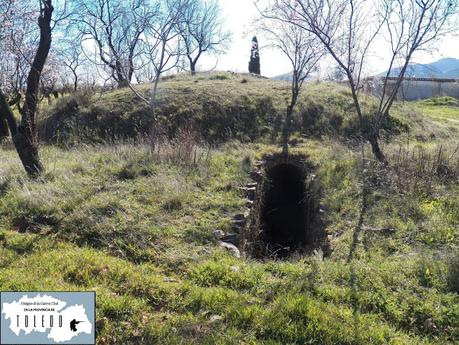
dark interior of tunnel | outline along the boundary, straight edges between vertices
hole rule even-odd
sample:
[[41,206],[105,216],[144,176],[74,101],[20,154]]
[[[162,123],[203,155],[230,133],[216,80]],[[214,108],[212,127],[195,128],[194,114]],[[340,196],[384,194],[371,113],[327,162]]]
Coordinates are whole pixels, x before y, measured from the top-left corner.
[[261,220],[262,232],[265,243],[272,251],[276,251],[280,255],[297,248],[302,245],[307,243],[310,238],[308,232],[312,223],[310,205],[309,197],[305,180],[305,173],[298,167],[291,164],[279,164],[267,171],[267,179],[265,183],[261,213]]

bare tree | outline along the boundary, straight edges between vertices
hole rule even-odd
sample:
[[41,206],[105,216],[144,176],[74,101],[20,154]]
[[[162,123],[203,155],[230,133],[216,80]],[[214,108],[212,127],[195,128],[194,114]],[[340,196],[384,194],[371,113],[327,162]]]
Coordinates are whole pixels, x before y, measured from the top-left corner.
[[125,1],[121,0],[81,0],[79,6],[80,20],[82,24],[81,30],[84,38],[95,42],[99,59],[110,71],[110,76],[118,83],[118,87],[127,87],[131,82],[135,67],[135,59],[137,56],[137,48],[141,37],[148,25],[153,14],[147,0],[129,0]]
[[[455,23],[451,22],[452,15],[457,14],[458,2],[450,0],[410,0],[406,1],[386,0],[382,0],[381,7],[381,12],[386,13],[385,28],[384,33],[390,45],[390,49],[391,53],[387,70],[383,83],[379,104],[373,124],[371,135],[377,137],[379,133],[382,123],[389,117],[389,112],[396,98],[401,86],[410,62],[417,51],[427,49],[442,36],[450,32],[455,30]],[[389,89],[388,85],[388,77],[395,73],[396,78],[395,85]],[[395,68],[398,62],[402,68],[395,70]]]
[[62,88],[62,86],[60,83],[61,77],[65,72],[65,71],[59,58],[55,51],[50,50],[46,63],[42,71],[40,81],[39,104],[46,97],[49,106],[50,103],[51,105],[52,97],[57,98],[58,96],[58,90]]
[[[27,76],[34,54],[35,37],[34,33],[31,29],[34,19],[37,15],[37,11],[30,10],[30,4],[25,1],[21,2],[18,0],[8,0],[0,3],[0,19],[2,23],[0,27],[0,40],[1,44],[0,55],[0,88],[6,98],[10,107],[17,106],[19,111],[21,111],[21,102],[22,96],[25,91]],[[5,117],[0,113],[0,140],[5,140],[9,135],[8,125]]]
[[[5,29],[9,24],[8,14],[12,5],[12,0],[8,0],[0,4],[0,21],[2,22],[2,26],[0,28],[0,43],[2,43],[5,39],[6,34]],[[6,139],[9,135],[8,122],[7,124],[6,118],[2,112],[0,112],[0,143]],[[1,87],[4,85],[0,85],[0,95],[2,92]],[[4,73],[2,73],[2,80],[4,77]]]
[[38,20],[38,24],[40,31],[40,37],[38,45],[27,80],[27,84],[25,98],[25,102],[21,114],[21,122],[18,124],[3,93],[0,90],[0,111],[1,117],[6,118],[14,144],[24,167],[28,175],[32,177],[36,177],[40,175],[44,168],[39,158],[37,133],[36,126],[36,114],[38,102],[38,95],[40,83],[40,78],[51,47],[52,31],[51,24],[53,9],[52,0],[40,0],[40,8]]
[[152,94],[150,100],[143,99],[152,105],[154,115],[156,108],[156,100],[158,87],[161,75],[173,69],[178,64],[183,53],[182,46],[180,43],[182,14],[187,5],[188,0],[166,0],[159,6],[159,13],[155,21],[151,22],[146,31],[143,41],[144,51],[153,69],[152,77],[154,77]]
[[[363,0],[276,0],[270,2],[268,6],[263,12],[267,16],[291,23],[313,34],[320,40],[327,51],[333,58],[346,76],[351,89],[353,101],[360,124],[361,136],[370,142],[374,156],[380,161],[387,164],[387,160],[379,145],[379,137],[382,124],[389,116],[389,112],[402,81],[407,67],[414,53],[427,43],[431,43],[448,30],[448,22],[457,9],[457,1],[445,0],[382,0],[370,3]],[[363,108],[361,91],[363,87],[362,82],[362,71],[373,43],[385,28],[389,34],[393,53],[389,70],[399,58],[403,67],[400,72],[394,87],[389,92],[388,87],[384,89],[378,109],[369,109],[366,114]]]
[[56,53],[58,57],[60,62],[64,65],[67,70],[70,71],[72,76],[70,80],[66,79],[64,83],[70,82],[72,86],[73,91],[77,91],[80,77],[79,71],[86,61],[82,46],[79,39],[79,35],[76,35],[76,37],[72,39],[65,39],[61,41],[58,48]]
[[287,105],[285,120],[282,133],[282,153],[286,158],[288,155],[288,144],[291,133],[291,126],[292,116],[300,94],[301,89],[305,81],[316,68],[319,60],[325,53],[319,41],[315,36],[293,24],[277,20],[270,20],[265,18],[259,23],[259,27],[267,36],[267,38],[270,42],[269,46],[280,50],[288,59],[292,68],[291,93],[290,101]]
[[2,42],[2,48],[0,52],[0,73],[2,81],[2,90],[10,97],[14,97],[24,91],[28,72],[34,54],[35,36],[26,28],[30,27],[33,22],[26,17],[20,18],[16,15],[10,17],[9,27],[5,38]]
[[181,28],[181,35],[185,48],[185,53],[189,63],[189,67],[192,75],[196,74],[196,66],[199,59],[204,53],[221,53],[225,47],[225,44],[230,40],[231,34],[223,29],[223,23],[221,19],[221,10],[218,0],[212,0],[206,1],[202,0],[190,0],[183,9],[180,22]]

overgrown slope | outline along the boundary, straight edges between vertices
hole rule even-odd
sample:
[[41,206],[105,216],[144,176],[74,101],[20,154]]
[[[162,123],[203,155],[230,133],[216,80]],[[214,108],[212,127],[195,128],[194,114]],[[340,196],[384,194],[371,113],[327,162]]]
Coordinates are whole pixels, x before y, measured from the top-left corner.
[[[263,139],[273,141],[279,134],[290,94],[289,83],[231,73],[219,72],[194,76],[180,75],[167,77],[160,84],[156,110],[158,121],[153,121],[153,108],[136,97],[129,88],[98,93],[94,95],[84,92],[58,100],[54,107],[47,111],[41,125],[42,138],[46,141],[65,143],[86,142],[91,143],[123,138],[136,138],[150,135],[154,124],[156,133],[172,136],[178,128],[191,125],[205,141],[219,143],[234,139],[246,142]],[[359,132],[350,93],[347,88],[332,83],[320,82],[312,82],[306,84],[293,121],[294,130],[299,134],[315,137],[326,135],[337,136],[347,139],[357,136]],[[409,123],[403,119],[392,118],[383,126],[389,134],[398,134],[409,130]],[[151,85],[142,85],[137,87],[146,99],[150,97]],[[372,104],[375,100],[368,96],[364,103]],[[416,119],[422,122],[422,117]]]
[[[217,229],[231,234],[233,214],[243,211],[247,201],[238,188],[249,182],[254,163],[264,155],[280,151],[277,146],[259,142],[243,143],[232,141],[213,149],[199,145],[193,133],[180,131],[175,139],[152,149],[149,142],[127,144],[120,140],[94,146],[79,144],[67,149],[45,144],[40,150],[48,173],[40,181],[27,180],[12,146],[6,144],[0,147],[0,290],[93,290],[97,292],[98,344],[455,344],[459,338],[459,156],[457,150],[457,106],[417,102],[398,105],[393,114],[411,129],[383,146],[391,165],[382,167],[372,160],[369,147],[355,150],[335,138],[318,138],[320,130],[306,139],[296,134],[294,152],[309,156],[322,187],[321,216],[331,249],[331,255],[325,258],[320,250],[308,255],[295,254],[283,260],[238,258],[219,246],[212,232]],[[165,82],[162,89],[175,94],[186,114],[193,101],[198,93],[205,98],[222,97],[216,104],[223,102],[227,80],[200,80],[196,85],[186,77]],[[126,89],[95,96],[73,115],[75,119],[90,113],[94,107],[104,107],[104,116],[129,116],[142,106]],[[308,91],[305,102],[318,98],[324,107],[334,103],[340,114],[348,114],[346,91],[321,83]],[[227,92],[250,97],[265,97],[280,84],[262,79],[251,79],[245,84],[235,75]],[[70,142],[87,141],[89,133],[67,132]],[[329,112],[323,112],[323,122],[330,123]],[[100,117],[100,125],[112,118]]]

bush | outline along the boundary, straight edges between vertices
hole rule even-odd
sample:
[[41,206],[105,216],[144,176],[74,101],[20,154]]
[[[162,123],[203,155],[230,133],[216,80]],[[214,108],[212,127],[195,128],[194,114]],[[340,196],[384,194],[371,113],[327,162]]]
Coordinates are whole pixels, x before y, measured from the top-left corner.
[[424,100],[423,102],[425,105],[434,106],[459,106],[458,100],[452,97],[447,96],[444,96],[440,97],[436,97]]
[[429,195],[439,183],[447,183],[457,181],[459,177],[459,154],[456,147],[449,147],[441,145],[426,149],[422,147],[404,147],[401,145],[396,149],[392,149],[387,152],[387,157],[393,168],[393,173],[392,180],[400,190],[416,191]]
[[228,80],[229,78],[229,76],[222,74],[216,74],[218,75],[212,76],[211,75],[210,80]]

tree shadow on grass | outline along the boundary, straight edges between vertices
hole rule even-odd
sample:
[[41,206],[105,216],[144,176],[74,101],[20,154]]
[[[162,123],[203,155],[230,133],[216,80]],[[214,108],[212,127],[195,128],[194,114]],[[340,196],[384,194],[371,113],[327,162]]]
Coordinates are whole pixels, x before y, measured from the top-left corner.
[[360,212],[358,221],[354,229],[352,240],[349,253],[347,260],[347,263],[350,264],[350,280],[349,284],[351,289],[351,302],[353,310],[354,328],[354,337],[356,340],[360,338],[359,316],[358,293],[357,281],[357,277],[353,260],[355,255],[356,248],[359,243],[359,238],[363,228],[364,219],[368,209],[368,198],[370,194],[368,183],[363,175],[363,181],[361,197],[362,197]]
[[354,229],[352,241],[349,253],[347,260],[347,263],[351,263],[354,257],[356,248],[359,243],[359,237],[362,231],[365,216],[368,209],[368,197],[370,193],[368,187],[365,182],[362,188],[362,200],[360,212],[358,221],[356,226]]

